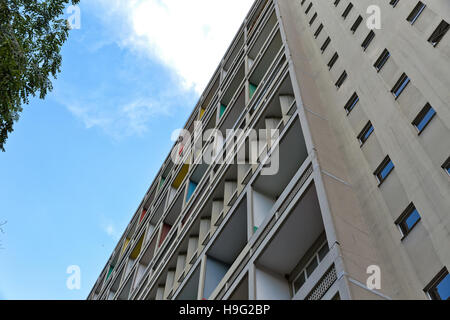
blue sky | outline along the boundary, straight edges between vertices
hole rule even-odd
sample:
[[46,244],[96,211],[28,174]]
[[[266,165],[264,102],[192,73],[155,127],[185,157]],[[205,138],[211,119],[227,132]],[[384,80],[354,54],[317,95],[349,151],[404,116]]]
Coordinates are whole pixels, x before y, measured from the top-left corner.
[[[62,72],[54,82],[54,89],[45,100],[34,99],[27,105],[6,144],[6,153],[0,153],[0,222],[7,221],[0,236],[0,299],[85,299],[172,145],[170,138],[173,131],[183,126],[208,80],[214,71],[253,1],[249,0],[194,0],[190,1],[176,0],[81,0],[81,29],[71,31],[69,40],[64,47]],[[68,290],[66,268],[72,264],[81,267],[81,290]]]

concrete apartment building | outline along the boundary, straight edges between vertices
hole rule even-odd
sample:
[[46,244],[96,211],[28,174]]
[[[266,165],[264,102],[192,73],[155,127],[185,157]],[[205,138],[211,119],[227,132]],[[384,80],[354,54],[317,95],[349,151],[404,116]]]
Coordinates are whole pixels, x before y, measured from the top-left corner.
[[[190,133],[198,130],[205,133],[214,128],[225,134],[227,129],[238,128],[243,130],[231,149],[221,147],[223,142],[206,135],[202,146],[196,137],[187,145],[177,141],[172,152],[189,161],[176,165],[168,155],[87,299],[146,299],[150,300],[221,299],[448,299],[450,290],[450,94],[450,1],[443,0],[258,0],[254,4],[185,126]],[[246,129],[256,129],[267,133],[256,164],[246,161],[196,162],[209,148],[218,159],[225,154],[225,159],[248,158],[254,138]],[[381,29],[369,29],[366,23],[374,4],[381,9]],[[263,175],[263,170],[274,163],[274,156],[279,157],[279,168],[274,175]],[[274,139],[271,129],[279,130]]]

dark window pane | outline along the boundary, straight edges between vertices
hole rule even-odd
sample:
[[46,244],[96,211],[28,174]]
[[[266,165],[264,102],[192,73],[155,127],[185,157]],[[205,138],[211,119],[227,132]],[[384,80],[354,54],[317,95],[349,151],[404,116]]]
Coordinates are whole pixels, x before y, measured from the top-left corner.
[[307,277],[310,277],[311,275],[318,265],[317,257],[315,256],[308,266],[306,268]]
[[303,271],[294,282],[294,291],[297,292],[302,287],[305,282],[305,275]]
[[325,244],[319,251],[318,253],[319,261],[322,261],[325,257],[329,251],[329,249],[328,244]]

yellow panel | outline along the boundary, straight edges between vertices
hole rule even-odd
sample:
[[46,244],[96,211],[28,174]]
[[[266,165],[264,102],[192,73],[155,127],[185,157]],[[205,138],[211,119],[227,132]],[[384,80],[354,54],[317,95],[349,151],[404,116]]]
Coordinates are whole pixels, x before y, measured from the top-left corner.
[[141,250],[142,245],[144,237],[144,235],[142,235],[137,244],[133,250],[130,255],[130,258],[134,260],[135,259],[138,257]]
[[205,109],[201,109],[200,112],[200,118],[201,120],[205,112]]
[[172,185],[174,188],[178,189],[181,184],[186,176],[188,172],[189,169],[189,165],[188,164],[184,164],[182,168],[177,176],[174,181]]
[[122,254],[126,249],[130,241],[130,239],[126,238],[128,239],[125,239],[124,245],[122,249],[122,253],[121,251]]

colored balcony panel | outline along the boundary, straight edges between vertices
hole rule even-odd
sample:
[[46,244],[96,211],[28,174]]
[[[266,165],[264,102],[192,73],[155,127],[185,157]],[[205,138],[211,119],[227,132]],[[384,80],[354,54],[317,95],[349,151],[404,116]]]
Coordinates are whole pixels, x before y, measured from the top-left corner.
[[254,94],[257,89],[257,85],[253,84],[254,83],[249,83],[249,97],[251,100]]
[[144,235],[142,235],[130,255],[130,258],[134,260],[138,257],[141,251],[142,246],[144,238]]
[[196,189],[198,184],[191,180],[190,179],[187,192],[186,201],[187,202],[189,201]]

